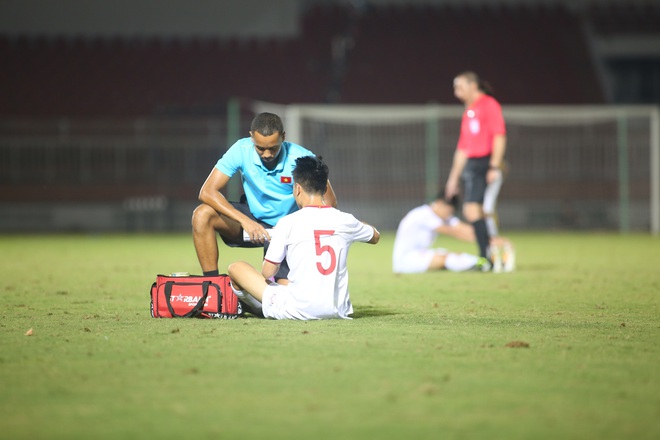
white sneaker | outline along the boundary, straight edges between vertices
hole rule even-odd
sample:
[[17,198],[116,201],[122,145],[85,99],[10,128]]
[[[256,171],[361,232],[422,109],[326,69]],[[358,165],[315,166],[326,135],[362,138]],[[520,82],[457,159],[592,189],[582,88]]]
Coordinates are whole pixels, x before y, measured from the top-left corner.
[[514,272],[516,265],[516,260],[515,249],[509,244],[505,244],[502,251],[502,255],[503,271],[506,272]]
[[485,272],[491,272],[492,270],[492,265],[489,259],[483,257],[479,257],[477,261],[473,267],[469,269],[470,271]]
[[503,270],[503,250],[498,246],[491,246],[489,251],[492,264],[492,273],[501,273]]

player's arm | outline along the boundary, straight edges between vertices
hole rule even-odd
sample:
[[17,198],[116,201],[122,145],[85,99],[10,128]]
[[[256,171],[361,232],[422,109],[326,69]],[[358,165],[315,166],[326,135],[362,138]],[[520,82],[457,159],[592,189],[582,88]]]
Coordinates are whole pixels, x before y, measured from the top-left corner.
[[219,213],[238,222],[251,238],[254,242],[264,242],[264,236],[268,237],[267,233],[263,227],[246,216],[237,210],[231,205],[220,191],[225,188],[230,178],[225,174],[214,167],[202,186],[199,195],[199,200],[204,203],[210,206]]
[[266,280],[267,279],[273,277],[278,271],[280,266],[281,265],[267,260],[264,260],[262,266],[262,274]]
[[380,234],[378,230],[376,228],[372,228],[374,229],[374,234],[372,238],[366,243],[371,244],[376,244],[378,243],[380,238]]
[[452,237],[459,240],[470,242],[476,242],[476,237],[474,231],[474,226],[464,222],[460,222],[453,226],[445,224],[435,229],[435,231],[443,235]]
[[460,177],[467,162],[467,157],[462,150],[457,148],[454,154],[452,165],[446,185],[445,192],[446,197],[450,198],[458,194],[459,182]]
[[372,228],[373,230],[373,234],[370,240],[369,240],[365,243],[371,244],[377,244],[380,238],[380,234],[378,230],[375,227],[364,222],[360,222],[367,226]]
[[506,135],[501,134],[499,135],[495,135],[493,139],[493,146],[490,159],[489,170],[487,177],[487,182],[489,183],[493,181],[498,177],[496,173],[502,173],[502,169],[503,161],[506,150]]
[[325,204],[329,205],[336,208],[337,206],[337,201],[336,196],[329,180],[327,182],[327,187],[326,191],[323,196],[323,200]]

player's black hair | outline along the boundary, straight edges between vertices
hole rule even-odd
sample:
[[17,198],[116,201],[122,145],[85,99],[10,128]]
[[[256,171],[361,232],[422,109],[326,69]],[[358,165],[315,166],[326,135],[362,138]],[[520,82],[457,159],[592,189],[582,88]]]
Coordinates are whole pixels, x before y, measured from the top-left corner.
[[304,191],[311,194],[320,194],[322,195],[326,192],[329,173],[329,167],[323,162],[321,157],[309,156],[305,156],[296,159],[296,164],[292,174],[294,181],[303,187]]
[[272,113],[268,113],[264,112],[257,115],[252,121],[250,131],[253,132],[257,132],[264,136],[270,136],[276,133],[283,134],[284,132],[283,124],[281,119],[279,116]]
[[494,90],[493,89],[489,82],[482,80],[475,72],[471,71],[465,71],[458,74],[457,77],[465,77],[468,81],[476,83],[480,91],[488,95],[493,95]]
[[436,197],[436,200],[440,200],[450,205],[456,210],[458,210],[458,209],[460,202],[458,195],[455,195],[448,199],[446,196],[446,189],[442,188]]

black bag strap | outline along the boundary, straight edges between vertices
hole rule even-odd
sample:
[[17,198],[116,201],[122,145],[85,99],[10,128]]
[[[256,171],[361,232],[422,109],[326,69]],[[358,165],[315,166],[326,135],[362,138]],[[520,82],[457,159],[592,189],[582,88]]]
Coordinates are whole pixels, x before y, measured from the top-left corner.
[[187,313],[183,315],[177,315],[174,310],[171,304],[171,299],[172,287],[175,281],[168,281],[165,283],[165,287],[164,291],[166,302],[168,309],[173,317],[187,318],[196,316],[202,309],[206,301],[208,294],[208,290],[211,283],[210,281],[203,281],[202,286],[203,293],[200,299],[194,307]]

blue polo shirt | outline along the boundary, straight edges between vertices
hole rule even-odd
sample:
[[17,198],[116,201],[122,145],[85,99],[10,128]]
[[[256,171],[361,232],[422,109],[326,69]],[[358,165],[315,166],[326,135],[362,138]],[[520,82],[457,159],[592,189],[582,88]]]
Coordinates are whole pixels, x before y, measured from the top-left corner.
[[239,170],[242,174],[242,184],[250,210],[257,219],[274,226],[279,219],[297,210],[298,208],[293,197],[293,182],[292,173],[297,158],[307,156],[315,156],[312,152],[297,144],[286,141],[282,143],[276,167],[272,170],[268,170],[263,164],[255,148],[251,138],[247,137],[239,140],[226,151],[216,164],[216,168],[227,176],[231,177]]

